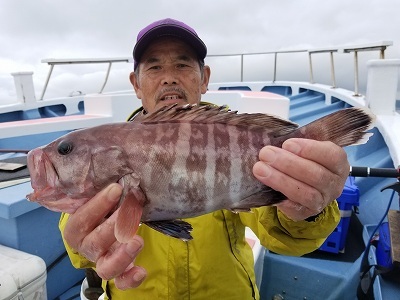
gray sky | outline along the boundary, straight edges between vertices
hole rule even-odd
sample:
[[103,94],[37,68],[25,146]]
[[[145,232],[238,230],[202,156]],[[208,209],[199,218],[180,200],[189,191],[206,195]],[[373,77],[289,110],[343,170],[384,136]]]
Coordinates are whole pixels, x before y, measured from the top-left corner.
[[[20,71],[33,71],[36,94],[40,95],[49,67],[40,60],[46,58],[126,57],[131,55],[133,45],[138,31],[152,21],[167,17],[175,18],[185,22],[194,28],[207,45],[209,54],[256,52],[293,48],[321,47],[348,44],[359,44],[387,40],[393,41],[394,45],[387,50],[387,58],[400,58],[400,19],[399,15],[400,5],[399,0],[338,0],[332,1],[310,0],[206,0],[199,1],[181,0],[163,1],[159,0],[133,1],[114,0],[110,1],[88,0],[0,0],[0,103],[5,99],[15,98],[14,84],[10,73]],[[55,95],[63,96],[77,90],[82,90],[86,93],[96,91],[101,87],[106,65],[96,67],[68,66],[56,67],[50,82],[48,97]],[[110,79],[109,88],[120,88],[129,89],[128,75],[133,66],[125,64],[113,67],[116,72]],[[224,73],[231,64],[228,60],[225,68],[219,66],[212,74],[212,81],[219,81],[223,78],[238,80],[238,73],[231,78]],[[258,78],[259,74],[265,71],[259,65],[246,71],[246,79],[251,80],[271,79],[270,77]],[[378,58],[376,54],[366,54],[365,59]],[[363,63],[362,56],[359,63]]]

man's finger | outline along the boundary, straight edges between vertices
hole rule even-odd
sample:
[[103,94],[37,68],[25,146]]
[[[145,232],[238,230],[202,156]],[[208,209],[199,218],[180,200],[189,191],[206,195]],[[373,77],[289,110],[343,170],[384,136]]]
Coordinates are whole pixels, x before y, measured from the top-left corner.
[[77,210],[74,214],[70,215],[64,231],[64,237],[71,247],[76,250],[80,250],[81,243],[91,232],[103,222],[105,217],[112,211],[119,201],[122,191],[122,187],[118,184],[112,184],[100,192],[84,205]]
[[277,170],[263,162],[257,162],[252,169],[255,176],[259,181],[275,190],[282,192],[288,199],[294,199],[300,205],[304,206],[312,212],[318,212],[326,205],[320,192],[313,187],[305,183]]
[[121,244],[113,251],[108,252],[96,261],[96,271],[100,277],[107,280],[115,278],[126,271],[127,267],[130,266],[143,247],[144,245],[143,239],[139,236],[134,236],[131,241],[125,244]]
[[139,286],[145,279],[147,275],[147,274],[146,270],[138,266],[133,266],[132,264],[132,267],[125,271],[122,275],[117,277],[114,281],[117,288],[123,290],[125,290],[131,288],[135,288]]
[[[345,163],[347,160],[347,155],[343,148],[336,145],[331,142],[327,141],[323,142],[313,140],[301,139],[289,139],[283,143],[282,148],[306,159],[313,161],[329,170],[334,173],[340,176],[344,173],[348,174],[349,170],[349,165]],[[343,162],[339,165],[338,162]]]

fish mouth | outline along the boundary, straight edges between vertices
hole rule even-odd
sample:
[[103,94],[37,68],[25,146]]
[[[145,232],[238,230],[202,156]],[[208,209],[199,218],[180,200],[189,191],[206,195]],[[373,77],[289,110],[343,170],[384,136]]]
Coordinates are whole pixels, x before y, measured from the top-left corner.
[[29,201],[36,202],[45,207],[53,211],[61,212],[72,213],[82,204],[81,202],[87,199],[78,199],[82,201],[71,200],[60,188],[60,183],[58,174],[50,160],[42,149],[38,148],[29,152],[27,158],[27,163],[31,179],[31,185],[34,191],[26,196]]
[[58,175],[49,159],[42,149],[38,148],[33,150],[28,153],[27,160],[28,168],[30,173],[31,179],[31,185],[34,190],[42,190],[46,188],[54,188],[59,181],[58,179]]

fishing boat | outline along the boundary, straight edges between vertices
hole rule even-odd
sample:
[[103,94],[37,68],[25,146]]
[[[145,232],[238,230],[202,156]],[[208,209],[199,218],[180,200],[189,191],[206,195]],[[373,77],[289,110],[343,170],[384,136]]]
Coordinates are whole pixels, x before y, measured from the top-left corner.
[[[307,49],[296,49],[240,54],[209,55],[205,60],[215,70],[214,64],[222,66],[237,64],[238,79],[210,83],[208,91],[202,100],[224,105],[240,112],[257,112],[272,113],[291,120],[302,125],[328,114],[347,107],[361,107],[370,109],[376,116],[375,127],[370,131],[374,134],[365,145],[345,147],[352,169],[341,196],[338,200],[342,215],[340,224],[320,249],[302,257],[282,256],[264,249],[251,231],[247,232],[248,243],[253,247],[257,279],[262,299],[357,299],[357,288],[360,282],[360,273],[363,258],[367,257],[368,264],[374,265],[379,261],[376,247],[368,247],[370,240],[375,238],[376,229],[386,215],[389,207],[391,213],[392,263],[399,264],[399,243],[400,233],[399,200],[390,201],[390,192],[382,188],[398,184],[400,158],[400,95],[398,91],[400,59],[385,59],[385,50],[394,44],[388,40],[369,44]],[[112,65],[119,63],[132,64],[132,58],[45,59],[41,62],[49,65],[49,74],[39,97],[36,96],[32,72],[13,73],[16,91],[16,101],[0,104],[0,164],[2,168],[0,186],[0,299],[84,299],[83,291],[86,283],[84,271],[73,268],[65,251],[58,228],[59,213],[52,212],[26,200],[25,196],[32,191],[26,165],[26,154],[28,150],[43,145],[72,130],[126,120],[130,110],[140,106],[140,101],[131,90],[105,92]],[[67,96],[47,98],[46,91],[51,82],[52,70],[58,65],[103,64],[108,65],[100,90],[95,93],[74,92]],[[386,276],[377,276],[373,284],[374,299],[398,299],[400,292],[399,284]],[[296,55],[295,61],[303,60],[301,66],[308,75],[308,80],[278,78],[280,69],[290,55]],[[262,69],[271,77],[267,80],[245,80],[248,60],[263,60],[266,56],[271,60]],[[353,74],[354,82],[345,82],[346,88],[337,83],[336,60],[344,56],[354,63],[344,65],[347,69],[344,74]],[[363,65],[359,65],[359,56],[372,52],[377,54],[375,59],[370,59]],[[317,83],[315,71],[322,69],[329,82]],[[320,69],[313,65],[323,56],[329,63]]]

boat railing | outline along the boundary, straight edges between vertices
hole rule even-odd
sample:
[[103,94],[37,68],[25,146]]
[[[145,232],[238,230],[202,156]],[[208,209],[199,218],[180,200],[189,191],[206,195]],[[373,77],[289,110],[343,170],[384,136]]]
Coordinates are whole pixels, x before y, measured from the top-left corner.
[[126,63],[132,63],[134,59],[127,57],[120,58],[107,58],[87,59],[83,58],[79,59],[43,59],[41,63],[47,63],[50,67],[40,98],[40,100],[43,100],[46,91],[55,65],[79,64],[96,64],[107,63],[108,67],[105,75],[105,79],[101,88],[99,91],[100,95],[102,93],[107,83],[111,69],[113,63],[125,62]]
[[[388,47],[393,45],[393,41],[381,41],[372,43],[360,45],[352,45],[336,47],[331,47],[307,49],[294,49],[270,51],[253,53],[223,54],[212,54],[207,56],[207,58],[240,57],[240,81],[244,82],[244,73],[245,67],[244,58],[249,56],[266,55],[273,55],[273,76],[272,81],[274,84],[277,79],[278,61],[278,55],[287,54],[304,53],[308,53],[309,83],[314,84],[314,79],[313,62],[312,58],[317,54],[329,54],[330,58],[330,65],[331,85],[332,89],[337,87],[335,75],[335,70],[334,53],[354,53],[354,96],[362,96],[359,92],[359,75],[358,58],[359,52],[372,51],[379,51],[379,59],[385,58],[385,51]],[[121,57],[119,58],[93,58],[49,59],[43,59],[42,62],[47,63],[50,67],[41,95],[39,100],[43,100],[45,94],[54,68],[56,65],[91,64],[109,64],[106,72],[104,81],[98,93],[102,94],[107,83],[111,70],[112,65],[116,63],[132,63],[132,57]],[[33,76],[25,73],[18,73],[26,77]],[[29,86],[33,84],[32,79],[27,80]],[[16,87],[17,91],[21,85],[18,81]],[[21,99],[33,98],[34,96],[29,97],[22,97]],[[267,67],[262,69],[267,71]],[[32,85],[32,94],[34,91]]]
[[315,54],[326,53],[330,55],[330,65],[331,85],[332,89],[337,87],[335,73],[334,53],[354,53],[354,96],[360,96],[359,89],[359,75],[358,56],[359,52],[370,51],[379,51],[379,59],[385,59],[385,51],[387,47],[393,45],[393,41],[381,41],[377,42],[359,45],[352,45],[335,47],[331,47],[308,49],[304,49],[282,50],[262,52],[252,53],[226,54],[216,54],[208,55],[208,57],[214,57],[218,58],[223,57],[240,57],[240,81],[244,82],[244,58],[248,56],[271,55],[274,57],[273,64],[273,77],[272,82],[277,81],[277,75],[278,55],[292,53],[308,53],[309,63],[309,82],[314,84],[314,76],[312,58]]

